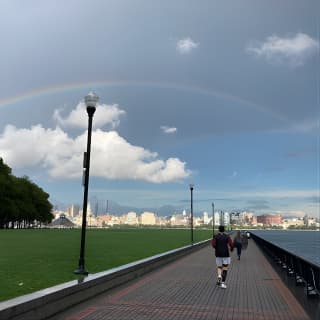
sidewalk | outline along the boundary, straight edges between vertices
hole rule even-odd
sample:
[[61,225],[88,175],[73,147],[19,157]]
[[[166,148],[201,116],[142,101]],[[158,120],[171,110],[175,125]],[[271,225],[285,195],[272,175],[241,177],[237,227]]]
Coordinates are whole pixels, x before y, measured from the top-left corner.
[[216,287],[216,274],[213,249],[208,246],[176,261],[162,268],[77,306],[53,317],[49,320],[106,320],[110,319],[117,320],[169,319],[182,320],[191,319],[195,320],[202,319],[265,320],[269,319],[290,320],[297,320],[310,319],[301,306],[274,270],[253,241],[249,240],[248,250],[244,250],[240,261],[236,259],[235,253],[232,254],[232,260],[227,279],[227,290]]

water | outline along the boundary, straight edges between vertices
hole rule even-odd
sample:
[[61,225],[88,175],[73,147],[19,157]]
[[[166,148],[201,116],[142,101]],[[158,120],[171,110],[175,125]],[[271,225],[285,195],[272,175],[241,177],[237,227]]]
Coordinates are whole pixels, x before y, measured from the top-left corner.
[[251,232],[270,242],[282,248],[303,258],[308,261],[320,266],[320,231],[296,231],[288,230],[284,231],[276,230],[255,230]]

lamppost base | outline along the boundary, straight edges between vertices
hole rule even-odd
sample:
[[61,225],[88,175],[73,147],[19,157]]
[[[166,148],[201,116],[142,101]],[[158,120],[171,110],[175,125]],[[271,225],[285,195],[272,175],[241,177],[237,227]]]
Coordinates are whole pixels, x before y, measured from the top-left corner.
[[81,267],[77,268],[79,269],[74,270],[74,274],[84,275],[88,275],[89,273],[88,271]]

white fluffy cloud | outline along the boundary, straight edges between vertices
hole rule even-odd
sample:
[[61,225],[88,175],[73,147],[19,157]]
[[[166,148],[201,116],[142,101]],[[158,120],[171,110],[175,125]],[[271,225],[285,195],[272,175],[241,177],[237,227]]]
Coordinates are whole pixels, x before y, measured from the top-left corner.
[[163,132],[168,134],[172,134],[177,132],[177,128],[173,127],[163,126],[161,126],[161,128]]
[[185,54],[190,52],[194,49],[198,47],[199,44],[194,42],[191,38],[187,37],[187,38],[182,39],[178,41],[176,47],[179,53],[180,52],[181,54]]
[[[110,105],[102,104],[98,104],[94,115],[93,128],[100,128],[107,124],[111,124],[112,128],[118,127],[120,120],[120,116],[124,115],[125,111],[120,109],[117,104]],[[84,129],[87,128],[88,122],[88,118],[84,102],[80,102],[74,110],[72,110],[68,116],[64,118],[61,115],[61,110],[55,110],[53,117],[61,127],[75,127]]]
[[314,39],[308,35],[303,33],[298,33],[291,37],[284,37],[282,38],[276,35],[268,36],[265,41],[261,43],[252,44],[247,47],[247,51],[255,55],[266,59],[272,63],[283,63],[288,64],[294,67],[300,66],[304,64],[307,58],[316,53],[319,48],[319,42]]
[[[81,177],[82,173],[83,153],[85,150],[87,136],[85,132],[74,139],[70,137],[61,128],[51,129],[46,129],[39,125],[34,126],[29,129],[19,129],[8,124],[0,138],[0,155],[8,165],[14,168],[21,168],[35,166],[41,166],[46,169],[53,178],[72,178]],[[102,177],[110,179],[124,179],[143,180],[155,183],[161,183],[174,181],[188,177],[191,173],[185,168],[186,164],[177,158],[170,158],[166,160],[158,159],[158,154],[137,146],[132,145],[123,138],[115,131],[107,132],[98,129],[92,132],[92,144],[90,174],[93,176]]]

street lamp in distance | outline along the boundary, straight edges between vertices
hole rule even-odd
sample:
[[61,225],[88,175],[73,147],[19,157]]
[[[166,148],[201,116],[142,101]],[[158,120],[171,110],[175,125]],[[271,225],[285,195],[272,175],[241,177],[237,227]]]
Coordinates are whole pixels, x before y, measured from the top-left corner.
[[212,226],[213,236],[214,238],[215,230],[214,231],[215,228],[215,224],[214,209],[214,202],[212,202]]
[[194,241],[193,236],[193,192],[194,186],[195,185],[191,184],[188,186],[190,187],[191,197],[191,221],[190,225],[191,231],[191,243],[193,246]]
[[88,195],[89,176],[90,162],[91,141],[92,125],[93,116],[96,109],[96,105],[99,99],[99,97],[95,93],[91,92],[86,96],[85,95],[85,100],[86,108],[88,116],[88,129],[87,146],[87,150],[84,154],[83,168],[84,178],[84,190],[83,207],[82,224],[80,253],[78,270],[77,268],[74,272],[75,274],[86,275],[89,273],[85,268],[85,262],[84,258],[85,252],[86,223],[86,222]]

